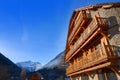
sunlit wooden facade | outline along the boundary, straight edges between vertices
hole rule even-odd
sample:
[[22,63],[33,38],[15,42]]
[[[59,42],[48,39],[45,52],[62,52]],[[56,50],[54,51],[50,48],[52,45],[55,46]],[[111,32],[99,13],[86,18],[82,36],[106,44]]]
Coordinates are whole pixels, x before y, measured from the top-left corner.
[[42,77],[38,72],[34,72],[33,75],[32,73],[30,77],[28,77],[28,80],[43,80],[41,79]]
[[110,3],[108,4],[103,4],[93,5],[85,7],[78,9],[75,10],[72,15],[69,26],[68,35],[66,45],[65,56],[65,60],[68,64],[68,66],[66,70],[66,74],[70,79],[71,80],[116,80],[120,79],[120,3]]

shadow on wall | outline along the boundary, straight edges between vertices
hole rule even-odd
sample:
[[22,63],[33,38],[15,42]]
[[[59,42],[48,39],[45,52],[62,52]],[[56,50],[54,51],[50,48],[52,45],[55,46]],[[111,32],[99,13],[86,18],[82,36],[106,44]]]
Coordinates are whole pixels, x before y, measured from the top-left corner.
[[120,45],[120,23],[118,23],[116,16],[112,16],[106,19],[106,23],[107,23],[109,27],[108,32],[108,36],[110,39],[110,44],[113,45]]
[[120,33],[119,28],[120,28],[120,24],[118,24],[117,18],[114,16],[112,16],[108,18],[107,21],[106,21],[109,26],[109,31],[108,29],[109,34],[108,32],[110,38],[112,38],[115,34],[119,34]]

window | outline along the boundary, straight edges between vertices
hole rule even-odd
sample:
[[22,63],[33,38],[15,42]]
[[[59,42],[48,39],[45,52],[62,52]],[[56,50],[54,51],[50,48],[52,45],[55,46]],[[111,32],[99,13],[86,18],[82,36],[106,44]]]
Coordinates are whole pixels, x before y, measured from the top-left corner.
[[100,80],[117,80],[116,74],[110,69],[108,68],[106,68],[98,71],[99,79]]
[[81,80],[89,80],[89,79],[88,75],[84,74],[82,74]]
[[107,68],[106,73],[108,80],[117,80],[116,74],[110,69],[108,69]]
[[101,80],[105,80],[105,76],[104,73],[99,73],[99,79]]

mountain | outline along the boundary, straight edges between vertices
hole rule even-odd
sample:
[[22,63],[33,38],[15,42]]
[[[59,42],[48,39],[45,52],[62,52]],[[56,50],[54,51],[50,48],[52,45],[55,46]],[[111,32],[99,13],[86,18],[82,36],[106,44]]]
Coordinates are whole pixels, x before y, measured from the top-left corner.
[[38,72],[43,76],[44,80],[64,80],[65,77],[66,79],[66,70],[65,72],[67,65],[64,60],[64,51],[59,54],[53,59],[44,66],[39,70],[36,72]]
[[49,68],[60,67],[65,66],[64,57],[64,52],[62,52],[59,54],[53,59],[44,66],[42,67],[45,68]]
[[20,68],[24,68],[29,72],[33,72],[41,68],[42,67],[41,63],[37,62],[28,61],[16,63]]
[[21,70],[19,67],[6,57],[2,54],[0,52],[0,80],[11,80],[16,79],[14,80],[19,80],[19,78]]

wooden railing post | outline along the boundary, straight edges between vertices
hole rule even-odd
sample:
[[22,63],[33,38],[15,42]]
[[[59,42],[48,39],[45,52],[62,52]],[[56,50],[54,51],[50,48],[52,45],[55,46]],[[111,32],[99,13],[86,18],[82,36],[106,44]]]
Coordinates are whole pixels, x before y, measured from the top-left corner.
[[102,38],[101,41],[101,45],[103,49],[102,48],[103,52],[103,54],[106,58],[107,57],[109,56],[108,52],[109,53],[106,48],[104,41],[104,38]]

